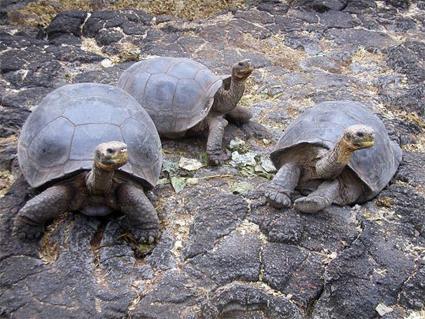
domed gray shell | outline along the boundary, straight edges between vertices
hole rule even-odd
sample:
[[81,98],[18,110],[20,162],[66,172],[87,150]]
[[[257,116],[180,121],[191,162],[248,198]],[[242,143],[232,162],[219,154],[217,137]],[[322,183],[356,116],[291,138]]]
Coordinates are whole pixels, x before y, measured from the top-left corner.
[[160,138],[150,117],[134,98],[121,89],[109,85],[86,83],[63,86],[48,94],[33,111],[23,125],[18,145],[18,159],[22,172],[29,184],[33,187],[38,187],[48,182],[63,178],[83,170],[88,170],[92,168],[95,148],[100,143],[111,141],[121,141],[127,143],[129,158],[128,163],[119,169],[123,175],[139,182],[149,188],[155,186],[159,177],[162,161]]
[[222,85],[222,79],[202,64],[187,58],[158,57],[144,59],[134,64],[122,74],[117,85],[122,88],[133,96],[148,112],[155,124],[160,134],[184,132],[205,118],[212,106],[215,94]]
[[362,124],[367,125],[373,128],[375,132],[375,144],[372,148],[359,150],[353,153],[352,159],[348,165],[369,188],[369,193],[364,195],[365,200],[372,198],[387,185],[395,173],[402,159],[402,152],[400,148],[397,144],[390,140],[386,129],[381,120],[364,106],[360,103],[351,101],[331,101],[318,104],[314,107],[309,109],[299,116],[294,122],[290,124],[277,144],[274,151],[271,155],[271,159],[276,167],[279,168],[279,157],[284,152],[290,151],[292,147],[304,143],[319,145],[329,149],[333,147],[342,135],[345,128],[355,124]]

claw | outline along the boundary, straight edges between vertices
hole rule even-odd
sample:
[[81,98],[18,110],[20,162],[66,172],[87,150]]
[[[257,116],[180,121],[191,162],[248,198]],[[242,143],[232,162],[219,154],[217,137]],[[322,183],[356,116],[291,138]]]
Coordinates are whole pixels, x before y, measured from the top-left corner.
[[265,195],[267,200],[271,206],[280,209],[286,207],[290,207],[291,203],[290,199],[286,194],[279,191],[275,189],[275,187],[271,185],[267,191],[266,189]]
[[208,160],[210,165],[214,165],[214,166],[223,164],[223,162],[229,159],[228,153],[227,155],[226,153],[219,151],[215,152],[209,152],[208,155]]
[[145,243],[152,244],[158,239],[160,234],[159,229],[133,229],[132,232],[137,241],[141,243]]
[[155,240],[155,239],[153,236],[149,236],[149,241],[148,239],[149,244],[152,244]]
[[294,204],[295,208],[300,211],[306,213],[315,213],[320,211],[330,206],[331,205],[331,201],[326,198],[319,196],[306,196],[308,197],[303,197],[296,200]]
[[39,239],[42,236],[43,232],[43,226],[37,225],[31,225],[24,223],[15,222],[15,225],[13,226],[12,235],[18,238],[19,240],[24,241],[26,240],[31,241]]

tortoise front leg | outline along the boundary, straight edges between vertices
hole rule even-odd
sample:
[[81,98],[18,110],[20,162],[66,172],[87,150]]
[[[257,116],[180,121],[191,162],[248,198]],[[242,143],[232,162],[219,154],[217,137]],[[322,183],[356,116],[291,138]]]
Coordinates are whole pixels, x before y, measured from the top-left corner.
[[233,123],[240,125],[248,123],[252,117],[252,114],[247,108],[239,106],[236,106],[234,109],[227,113],[226,114],[226,119]]
[[208,119],[209,134],[207,142],[207,151],[208,157],[210,164],[214,165],[218,165],[228,158],[222,150],[222,143],[224,134],[224,130],[228,123],[222,116],[215,116],[217,117],[212,117]]
[[132,233],[138,241],[152,243],[159,237],[159,220],[155,209],[142,190],[130,184],[122,184],[117,191],[119,209],[127,216],[127,227]]
[[285,163],[279,170],[275,176],[272,181],[267,187],[265,194],[268,201],[273,207],[278,208],[289,207],[291,204],[290,194],[291,195],[298,183],[300,176],[301,172],[301,168],[297,164],[293,163]]
[[49,188],[44,191],[27,202],[19,211],[15,219],[13,229],[13,235],[14,235],[21,239],[36,239],[42,236],[44,228],[44,224],[55,217],[67,211],[70,207],[71,201],[73,197],[73,192],[71,187],[63,185],[57,185]]

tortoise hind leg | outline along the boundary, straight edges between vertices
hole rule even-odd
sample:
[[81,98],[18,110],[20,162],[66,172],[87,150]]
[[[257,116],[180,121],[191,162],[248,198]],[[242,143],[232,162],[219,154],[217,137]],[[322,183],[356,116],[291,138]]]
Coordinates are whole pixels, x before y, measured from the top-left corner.
[[322,182],[316,190],[307,196],[297,199],[294,203],[295,208],[301,212],[310,213],[316,213],[330,206],[334,203],[341,206],[354,203],[359,198],[363,191],[361,185],[355,180],[353,180],[350,176],[346,176],[342,175],[336,179]]
[[236,106],[234,109],[227,113],[226,112],[225,118],[229,121],[236,124],[236,125],[240,125],[248,123],[252,117],[252,114],[247,108],[239,106]]
[[127,227],[132,233],[138,241],[152,243],[159,237],[159,220],[155,209],[142,190],[130,184],[122,184],[117,191],[118,202],[121,212],[125,214],[127,218]]
[[267,200],[273,207],[278,208],[289,207],[291,204],[290,194],[291,195],[298,183],[301,172],[301,168],[295,163],[285,163],[279,170],[273,179],[271,183],[268,184],[265,194]]
[[27,202],[19,211],[15,219],[13,229],[13,235],[14,235],[21,239],[36,239],[41,237],[46,222],[65,212],[70,208],[73,192],[71,187],[63,185],[57,185],[49,188],[44,191]]
[[298,210],[305,213],[315,213],[320,211],[330,206],[334,200],[338,196],[339,190],[339,182],[336,178],[336,180],[326,181],[322,182],[316,190],[308,195],[308,196],[297,199],[294,203],[294,207]]

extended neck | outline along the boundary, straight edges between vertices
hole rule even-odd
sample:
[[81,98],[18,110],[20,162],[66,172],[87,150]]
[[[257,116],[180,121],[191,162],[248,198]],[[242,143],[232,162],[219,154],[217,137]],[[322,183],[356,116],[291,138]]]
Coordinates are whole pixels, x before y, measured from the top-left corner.
[[342,138],[334,147],[333,149],[328,151],[316,164],[316,172],[319,178],[325,178],[323,179],[332,178],[338,176],[349,162],[355,149],[354,149]]
[[247,79],[248,78],[242,79],[235,77],[237,76],[232,75],[232,80],[230,83],[230,87],[229,91],[233,92],[236,102],[235,103],[235,107],[237,103],[238,103],[242,96],[245,91],[245,83]]
[[86,180],[86,184],[88,189],[91,194],[99,195],[107,193],[111,190],[114,173],[114,170],[105,169],[95,163],[94,162],[92,170],[88,174]]
[[216,94],[213,106],[213,111],[223,113],[223,114],[229,112],[234,109],[239,101],[243,95],[245,90],[245,85],[246,79],[240,79],[233,75],[232,75],[229,89],[227,90],[222,86],[220,90]]
[[245,86],[246,80],[247,78],[242,79],[235,77],[237,76],[232,75],[229,91],[231,92],[234,99],[234,103],[233,104],[235,108],[237,104],[243,95],[245,90]]

